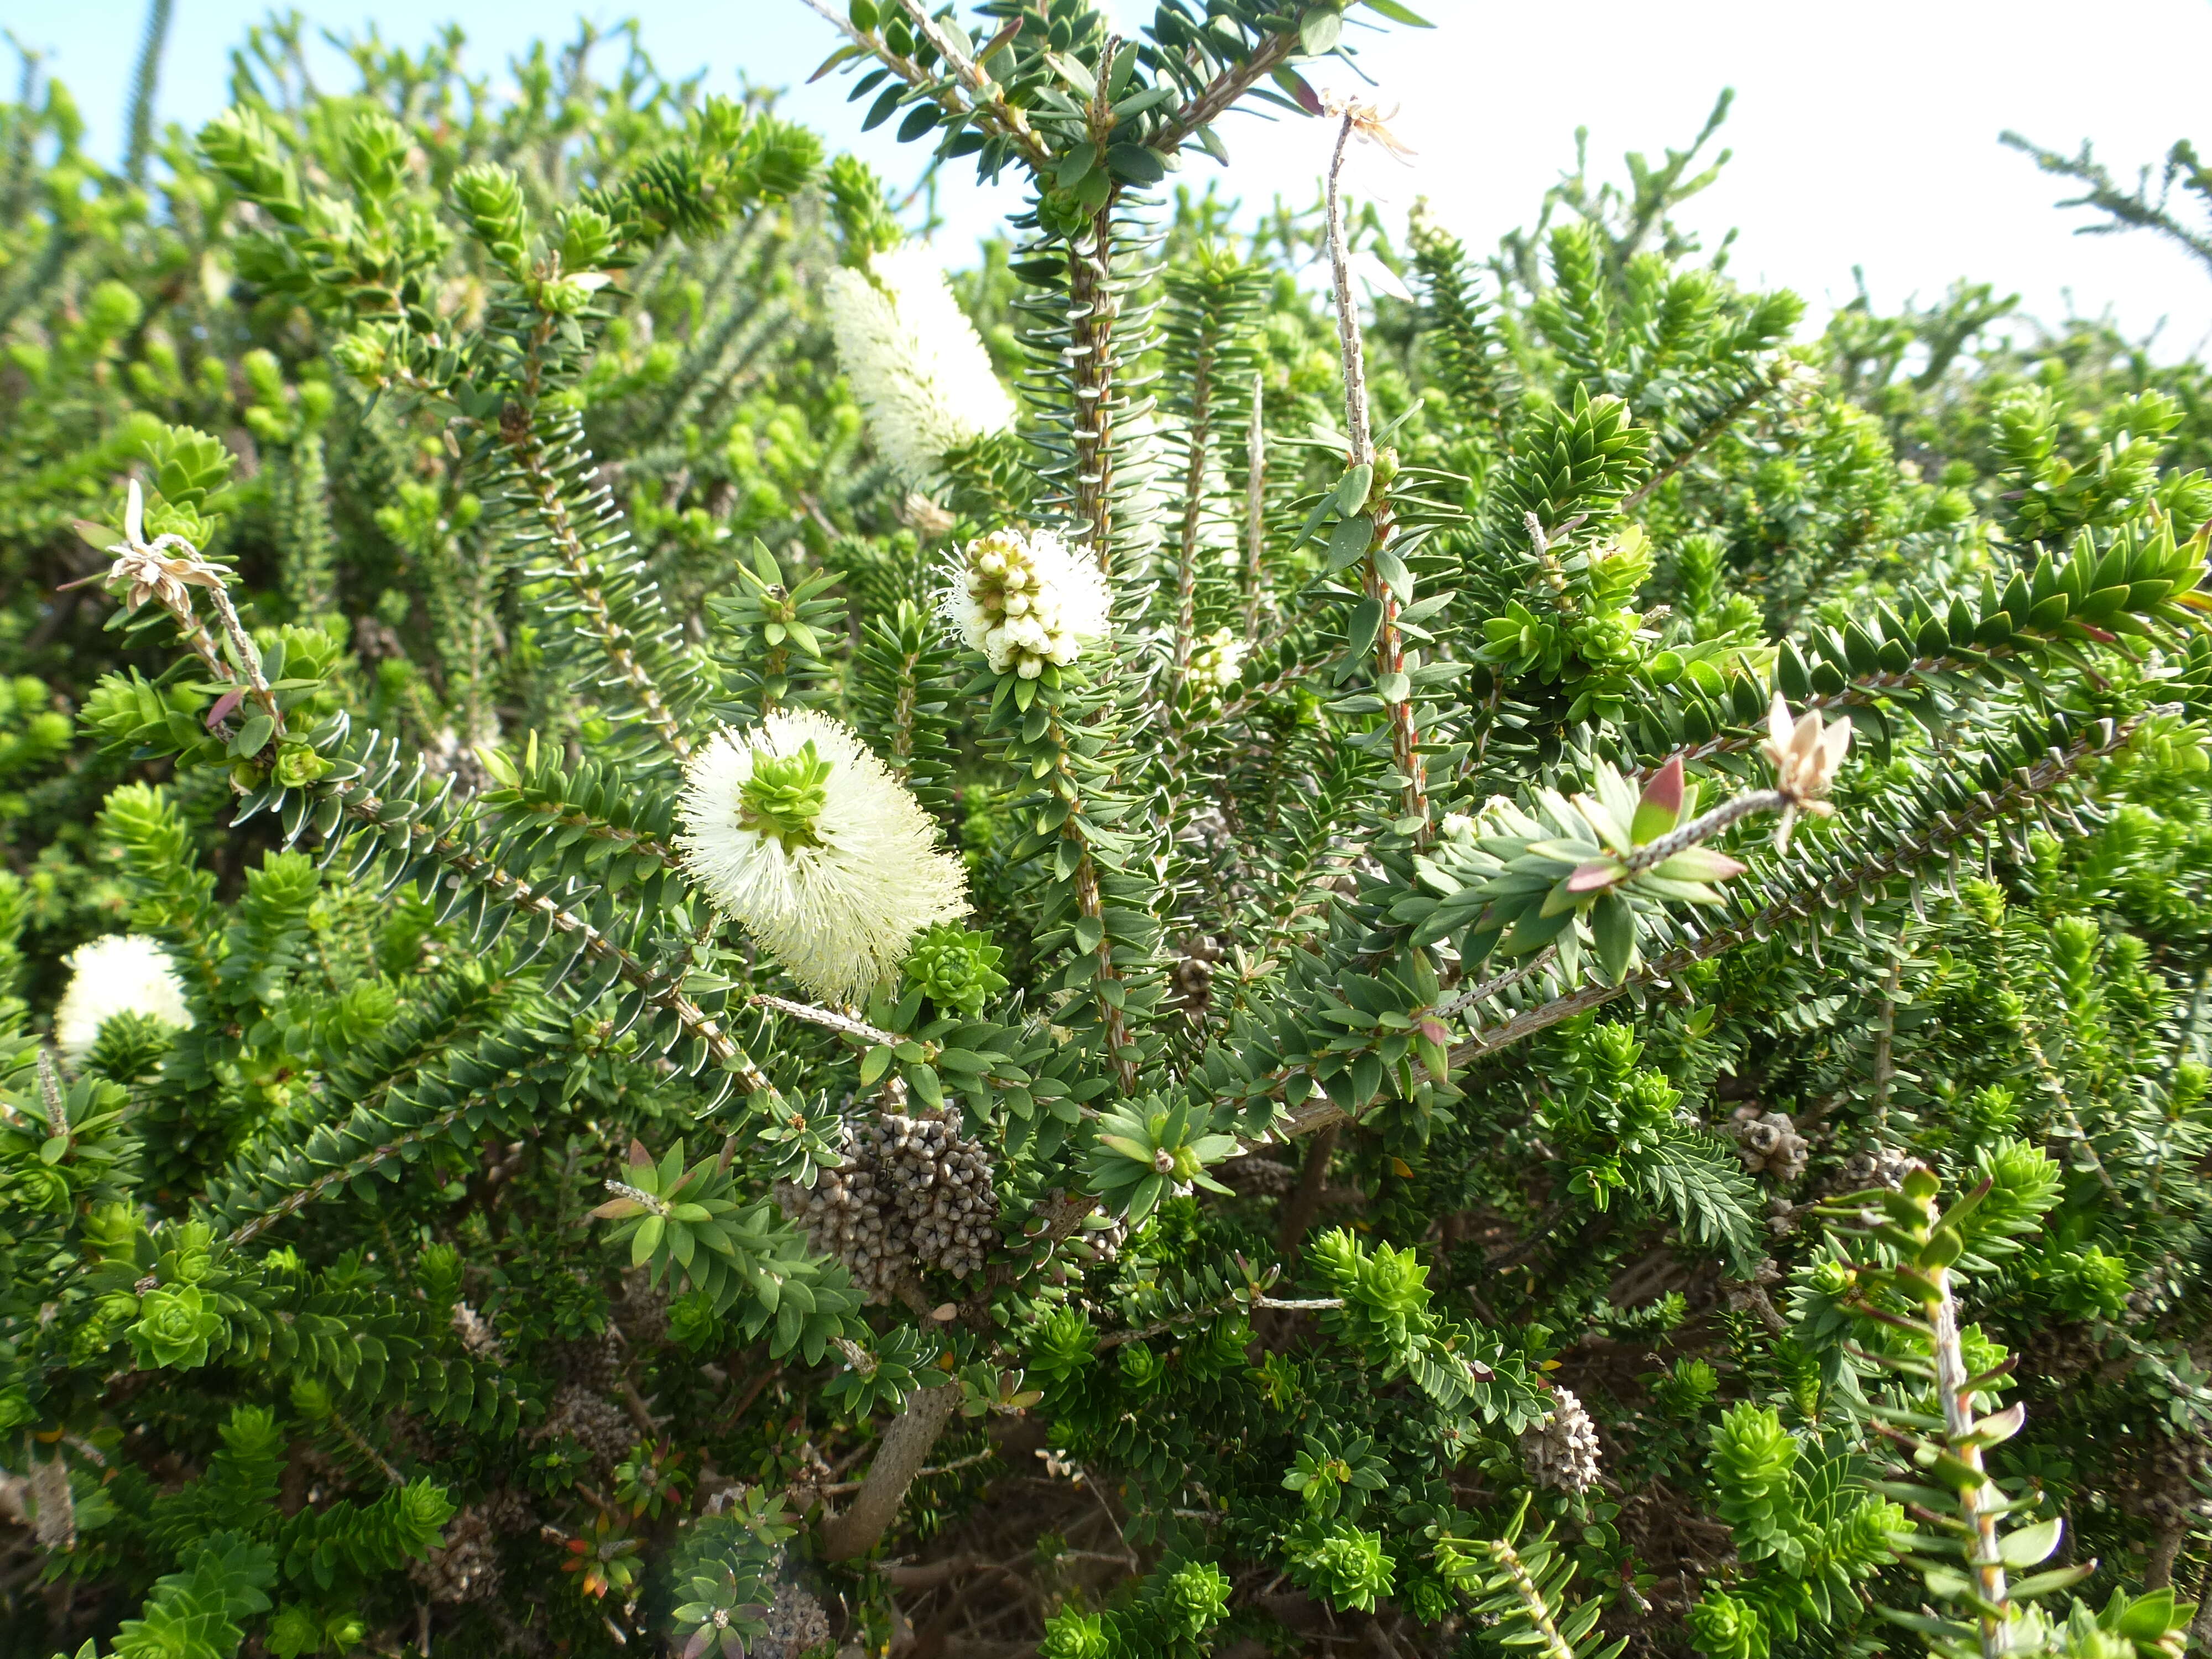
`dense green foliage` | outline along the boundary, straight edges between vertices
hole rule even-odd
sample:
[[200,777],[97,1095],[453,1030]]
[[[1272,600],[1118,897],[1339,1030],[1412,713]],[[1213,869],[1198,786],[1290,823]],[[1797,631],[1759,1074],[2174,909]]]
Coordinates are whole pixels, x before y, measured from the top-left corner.
[[[1714,174],[1698,141],[1603,187],[1579,168],[1486,260],[1419,211],[1401,238],[1343,197],[1389,134],[1313,90],[1368,25],[1419,26],[1395,0],[1167,0],[1134,41],[1074,0],[852,4],[836,53],[861,121],[1030,189],[1028,210],[957,288],[1018,410],[1013,424],[902,417],[886,388],[944,341],[854,346],[840,319],[896,293],[896,216],[868,169],[774,112],[665,80],[622,36],[538,53],[495,99],[455,54],[362,46],[343,94],[307,83],[292,24],[253,34],[223,117],[158,139],[142,112],[121,173],[90,159],[66,91],[30,77],[0,125],[0,1654],[211,1659],[246,1653],[1216,1655],[2179,1654],[2212,1560],[2206,1169],[2212,1154],[2211,401],[2201,365],[2160,366],[2099,325],[2023,342],[1988,287],[1892,318],[1855,305],[1802,345],[1796,299],[1744,289],[1672,217]],[[848,721],[964,869],[970,913],[904,927],[896,968],[847,1004],[817,994],[814,959],[744,909],[702,845],[819,848],[851,764],[812,748],[755,762],[728,819],[703,831],[688,798],[726,739],[824,714]],[[1170,175],[1235,161],[1238,109],[1325,125],[1354,168],[1249,232]],[[1024,615],[1009,568],[1109,612],[1014,667],[947,623]],[[1360,299],[1352,273],[1380,263],[1416,297]]]

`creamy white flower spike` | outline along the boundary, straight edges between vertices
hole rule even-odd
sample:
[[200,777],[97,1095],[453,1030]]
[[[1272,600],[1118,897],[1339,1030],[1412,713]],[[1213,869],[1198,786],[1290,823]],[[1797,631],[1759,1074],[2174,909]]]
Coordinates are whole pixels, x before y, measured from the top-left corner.
[[1240,683],[1245,658],[1249,649],[1249,643],[1224,627],[1202,640],[1190,659],[1189,678],[1194,689],[1218,697],[1225,696]]
[[175,1026],[189,1027],[195,1023],[185,1000],[184,987],[166,950],[155,939],[140,934],[112,934],[80,945],[67,959],[75,972],[56,1010],[54,1030],[58,1046],[70,1060],[81,1060],[94,1045],[103,1023],[118,1014],[130,1013],[156,1018]]
[[980,337],[956,301],[937,262],[926,249],[912,246],[873,255],[867,272],[842,268],[829,278],[826,301],[840,362],[866,415],[880,450],[906,483],[925,488],[938,477],[946,452],[1011,427],[1016,412],[1011,397],[997,378]]
[[897,965],[918,933],[967,911],[964,870],[940,847],[935,822],[848,726],[817,713],[776,712],[750,729],[721,731],[692,757],[678,806],[683,826],[678,840],[690,868],[716,907],[733,919],[810,994],[835,1001],[856,997]]
[[1054,532],[1001,529],[976,538],[953,561],[939,600],[940,613],[969,647],[984,653],[994,671],[1035,679],[1048,663],[1064,667],[1077,661],[1083,641],[1103,637],[1109,627],[1110,596],[1104,576],[1091,560],[1076,555]]

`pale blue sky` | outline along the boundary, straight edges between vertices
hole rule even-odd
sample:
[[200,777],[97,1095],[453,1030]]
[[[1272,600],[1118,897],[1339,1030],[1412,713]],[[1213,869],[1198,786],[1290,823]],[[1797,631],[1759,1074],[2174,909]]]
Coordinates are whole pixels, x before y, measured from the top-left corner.
[[[1437,30],[1374,36],[1364,59],[1420,159],[1408,169],[1368,154],[1356,186],[1382,199],[1395,221],[1423,193],[1446,222],[1479,247],[1532,216],[1543,187],[1571,160],[1573,129],[1587,124],[1597,170],[1617,177],[1619,152],[1687,142],[1722,85],[1738,88],[1735,112],[1723,134],[1736,159],[1686,217],[1710,236],[1741,226],[1734,270],[1744,279],[1792,287],[1811,301],[1814,322],[1852,295],[1852,265],[1862,265],[1878,303],[1936,295],[1960,276],[2021,292],[2033,313],[2063,315],[2066,289],[2084,311],[2112,309],[2132,333],[2161,325],[2160,356],[2199,350],[2212,335],[2212,273],[2147,235],[2082,239],[2051,205],[2064,190],[1996,140],[2007,126],[2069,150],[2086,137],[2128,177],[2183,135],[2212,142],[2200,76],[2212,58],[2212,6],[2204,0],[1857,0],[1850,7],[1772,5],[1769,0],[1583,0],[1570,8],[1427,0]],[[457,15],[468,29],[475,66],[494,69],[536,33],[565,33],[571,17],[640,18],[647,47],[667,72],[707,68],[712,85],[733,86],[739,64],[757,82],[794,88],[787,109],[903,182],[921,161],[881,130],[862,137],[839,83],[799,87],[833,43],[828,26],[794,0],[647,0],[577,7],[564,0],[307,0],[311,18],[344,31],[374,20],[387,40],[420,43],[436,22]],[[39,5],[15,0],[6,26],[51,58],[84,107],[101,149],[112,155],[143,10],[138,0]],[[263,9],[241,0],[177,0],[160,112],[194,125],[221,107],[229,48]],[[1225,184],[1248,200],[1311,197],[1323,139],[1310,124],[1266,125],[1239,118],[1224,128],[1237,165]],[[1011,202],[962,179],[945,198],[946,258],[956,264]],[[1194,181],[1214,173],[1212,162],[1193,162]]]

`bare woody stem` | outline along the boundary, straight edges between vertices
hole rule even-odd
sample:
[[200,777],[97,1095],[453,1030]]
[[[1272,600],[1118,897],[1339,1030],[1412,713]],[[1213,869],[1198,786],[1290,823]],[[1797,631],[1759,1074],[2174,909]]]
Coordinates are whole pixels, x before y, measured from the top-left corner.
[[901,1413],[885,1431],[860,1490],[850,1508],[825,1524],[823,1539],[824,1559],[832,1561],[850,1560],[872,1551],[895,1520],[906,1493],[926,1465],[930,1452],[958,1405],[962,1392],[957,1383],[947,1383],[934,1389],[920,1389],[909,1396]]
[[1326,204],[1327,242],[1331,264],[1345,388],[1349,464],[1373,465],[1376,457],[1371,432],[1362,331],[1352,285],[1340,197],[1340,177],[1356,121],[1349,111],[1341,120],[1328,177]]
[[1261,606],[1264,601],[1265,488],[1266,468],[1264,415],[1264,376],[1256,369],[1253,376],[1250,425],[1248,432],[1244,530],[1245,538],[1245,620],[1247,641],[1259,638]]
[[1369,555],[1362,568],[1365,596],[1377,604],[1381,613],[1374,643],[1373,670],[1378,693],[1386,699],[1394,764],[1401,781],[1401,817],[1420,820],[1424,839],[1429,811],[1422,756],[1398,618],[1402,604],[1373,556],[1393,540],[1396,527],[1388,486],[1373,441],[1361,325],[1352,285],[1340,179],[1358,117],[1349,110],[1342,118],[1327,181],[1327,240],[1331,264],[1345,391],[1348,465],[1370,467],[1372,480],[1365,510],[1371,526]]
[[1746,791],[1670,832],[1639,848],[1622,861],[1622,866],[1630,876],[1655,867],[1677,854],[1699,844],[1743,819],[1761,812],[1784,811],[1800,804],[1796,798],[1777,790]]
[[849,1014],[763,993],[752,995],[750,1002],[793,1018],[831,1030],[860,1042],[877,1045],[893,1045],[901,1040],[896,1034],[884,1030]]
[[[1957,1301],[1952,1291],[1948,1267],[1927,1270],[1936,1292],[1924,1304],[1933,1331],[1932,1345],[1948,1450],[1978,1475],[1984,1472],[1982,1449],[1971,1403],[1970,1379],[1961,1346]],[[2008,1601],[2005,1567],[1999,1547],[1996,1510],[2007,1501],[1993,1483],[1984,1482],[1959,1489],[1960,1513],[1971,1531],[1967,1565],[1974,1576],[1980,1600],[2002,1608]],[[1984,1613],[1978,1619],[1981,1648],[1985,1659],[1996,1659],[2010,1649],[2002,1621]]]

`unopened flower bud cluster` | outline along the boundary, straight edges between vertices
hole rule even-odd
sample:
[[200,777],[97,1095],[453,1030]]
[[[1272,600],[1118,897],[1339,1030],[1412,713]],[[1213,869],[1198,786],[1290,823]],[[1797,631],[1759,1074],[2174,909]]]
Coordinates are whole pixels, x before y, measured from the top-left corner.
[[1188,678],[1194,693],[1220,698],[1234,690],[1241,681],[1249,643],[1224,627],[1202,640],[1191,657]]
[[972,541],[955,565],[940,598],[940,612],[969,647],[984,653],[994,671],[1036,678],[1047,665],[1066,667],[1078,660],[1083,639],[1102,637],[1109,628],[1109,599],[1103,575],[1092,562],[1073,553],[1059,536],[1048,531],[1023,533],[1001,528]]

